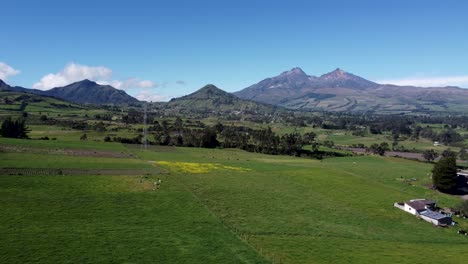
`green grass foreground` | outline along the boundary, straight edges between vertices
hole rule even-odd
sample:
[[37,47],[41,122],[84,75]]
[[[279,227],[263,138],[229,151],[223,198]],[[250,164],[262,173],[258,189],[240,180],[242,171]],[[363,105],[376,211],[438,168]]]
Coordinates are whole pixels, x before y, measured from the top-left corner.
[[[284,263],[465,263],[468,257],[468,238],[456,234],[456,228],[437,228],[400,210],[393,208],[393,202],[416,198],[433,198],[442,206],[453,206],[459,202],[459,198],[441,194],[419,186],[402,183],[401,177],[427,181],[431,165],[401,159],[364,156],[326,159],[322,162],[316,160],[249,153],[238,150],[216,150],[162,147],[151,147],[146,151],[139,148],[113,145],[108,150],[132,152],[134,158],[104,158],[23,153],[0,153],[0,167],[34,168],[145,169],[155,167],[154,173],[145,177],[133,175],[80,176],[56,175],[48,176],[0,175],[0,263]],[[19,140],[0,140],[1,145],[25,145]],[[153,182],[158,178],[162,179],[161,187],[156,191]],[[466,220],[456,219],[465,229],[468,225]]]

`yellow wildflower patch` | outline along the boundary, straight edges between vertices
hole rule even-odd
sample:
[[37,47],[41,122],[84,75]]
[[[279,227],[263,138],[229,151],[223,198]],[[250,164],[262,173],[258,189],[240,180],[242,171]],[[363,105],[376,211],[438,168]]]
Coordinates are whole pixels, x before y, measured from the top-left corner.
[[171,170],[174,171],[197,174],[206,173],[211,171],[218,170],[230,170],[242,172],[246,172],[252,170],[245,168],[230,166],[226,166],[221,164],[209,163],[202,163],[180,162],[176,162],[160,161],[156,162],[156,164],[166,167]]

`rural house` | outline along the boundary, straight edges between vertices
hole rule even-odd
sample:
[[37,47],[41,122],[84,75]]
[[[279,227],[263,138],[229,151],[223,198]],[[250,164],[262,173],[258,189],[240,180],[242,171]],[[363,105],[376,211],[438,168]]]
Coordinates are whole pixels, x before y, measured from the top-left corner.
[[433,211],[435,209],[436,205],[435,201],[426,199],[415,199],[402,203],[394,203],[394,207],[398,208],[407,212],[435,225],[440,226],[446,226],[452,224],[452,218],[447,215]]
[[424,199],[415,199],[404,203],[404,208],[403,210],[414,215],[418,215],[422,212],[427,210],[434,209],[435,205],[435,201]]

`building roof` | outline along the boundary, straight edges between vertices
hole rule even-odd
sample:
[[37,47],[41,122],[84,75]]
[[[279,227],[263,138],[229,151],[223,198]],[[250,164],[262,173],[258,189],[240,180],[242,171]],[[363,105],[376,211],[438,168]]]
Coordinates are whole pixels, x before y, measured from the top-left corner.
[[427,210],[426,206],[435,204],[435,201],[424,199],[413,199],[415,200],[411,200],[407,202],[406,202],[409,206],[413,208],[417,211],[422,211]]
[[427,210],[423,212],[422,211],[421,215],[432,219],[437,220],[443,219],[448,217],[447,215],[436,212],[429,210]]

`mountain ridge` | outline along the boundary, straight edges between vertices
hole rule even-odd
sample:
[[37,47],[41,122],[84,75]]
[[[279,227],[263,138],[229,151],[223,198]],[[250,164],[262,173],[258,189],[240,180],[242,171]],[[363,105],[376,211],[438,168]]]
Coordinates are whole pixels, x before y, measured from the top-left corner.
[[377,83],[345,71],[339,68],[318,77],[307,75],[299,66],[275,76],[268,78],[234,93],[238,97],[264,103],[273,104],[292,109],[323,110],[330,111],[346,111],[365,112],[370,111],[385,112],[432,111],[448,111],[461,108],[468,111],[468,89],[457,87],[431,87],[401,86]]
[[101,85],[93,81],[86,79],[61,87],[55,87],[45,91],[36,89],[32,89],[16,86],[11,86],[7,84],[2,80],[0,80],[0,90],[5,90],[17,92],[28,93],[39,95],[51,96],[60,99],[81,104],[119,104],[138,103],[139,101],[126,93],[125,91],[117,89],[109,85]]

